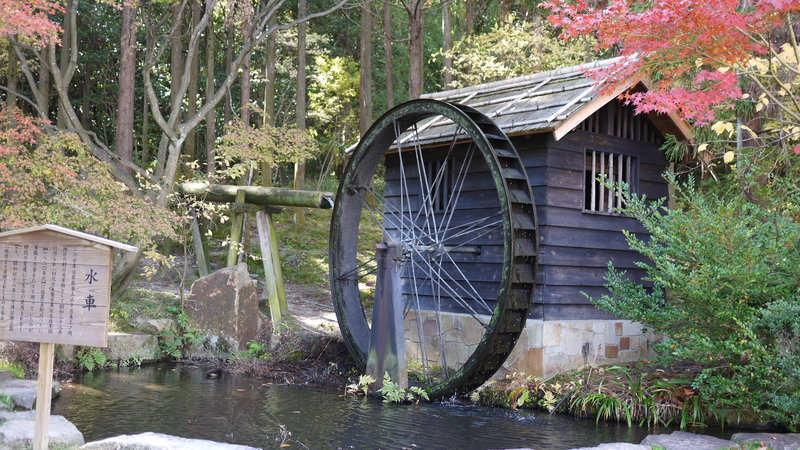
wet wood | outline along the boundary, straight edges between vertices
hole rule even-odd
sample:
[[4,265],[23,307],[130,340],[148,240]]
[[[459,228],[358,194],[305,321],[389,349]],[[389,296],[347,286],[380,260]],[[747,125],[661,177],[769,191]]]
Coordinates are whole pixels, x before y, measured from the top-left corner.
[[[199,182],[187,182],[178,184],[179,190],[186,195],[194,195],[208,201],[219,202],[226,202],[249,203],[258,205],[273,206],[308,207],[323,209],[329,209],[333,207],[334,193],[315,191],[304,191],[255,186],[232,186]],[[242,202],[236,201],[236,194],[238,190],[243,190],[246,195]]]

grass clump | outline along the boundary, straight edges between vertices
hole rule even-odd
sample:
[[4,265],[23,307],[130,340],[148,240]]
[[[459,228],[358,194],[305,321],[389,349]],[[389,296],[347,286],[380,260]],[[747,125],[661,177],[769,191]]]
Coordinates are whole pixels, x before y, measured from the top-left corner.
[[558,375],[547,381],[534,377],[515,373],[509,374],[504,379],[492,379],[471,394],[472,400],[485,405],[506,407],[511,409],[524,408],[544,409],[551,413],[559,412],[582,417],[595,417],[598,422],[602,419],[654,427],[676,425],[681,428],[704,425],[709,416],[708,408],[697,390],[691,386],[698,369],[694,366],[688,367],[689,373],[682,367],[660,368],[639,364],[633,364],[626,366],[598,367],[586,367]]

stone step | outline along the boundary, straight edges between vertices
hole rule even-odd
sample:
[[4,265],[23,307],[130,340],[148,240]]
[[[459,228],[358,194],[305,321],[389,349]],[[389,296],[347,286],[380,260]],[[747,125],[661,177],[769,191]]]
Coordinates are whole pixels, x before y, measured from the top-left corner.
[[[23,411],[21,412],[6,412],[0,413],[0,421],[4,421],[0,427],[0,450],[30,448],[33,444],[35,425],[35,411]],[[51,415],[49,423],[49,447],[72,448],[85,444],[83,435],[75,426],[60,415]]]

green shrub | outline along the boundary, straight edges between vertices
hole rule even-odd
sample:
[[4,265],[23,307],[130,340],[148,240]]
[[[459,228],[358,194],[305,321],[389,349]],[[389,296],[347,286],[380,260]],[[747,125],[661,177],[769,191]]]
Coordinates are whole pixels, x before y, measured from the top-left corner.
[[629,245],[651,261],[636,264],[647,271],[644,283],[634,282],[610,264],[605,283],[611,294],[591,300],[600,308],[619,317],[637,321],[654,330],[669,335],[671,339],[662,346],[670,357],[697,361],[706,367],[694,383],[706,399],[721,409],[754,408],[793,428],[800,426],[800,419],[793,413],[800,409],[799,357],[795,356],[800,329],[798,294],[800,289],[800,225],[797,220],[800,199],[794,187],[784,183],[738,186],[723,192],[697,189],[692,183],[680,184],[671,179],[676,191],[676,208],[663,208],[664,200],[650,202],[623,189],[626,214],[639,220],[651,234],[650,239],[643,239],[625,232]]

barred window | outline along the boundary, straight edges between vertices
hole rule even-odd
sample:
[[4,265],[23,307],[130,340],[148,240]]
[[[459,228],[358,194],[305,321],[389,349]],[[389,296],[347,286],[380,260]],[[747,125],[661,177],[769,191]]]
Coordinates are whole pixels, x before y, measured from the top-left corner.
[[618,214],[614,209],[624,207],[624,203],[614,190],[607,187],[598,180],[602,178],[612,183],[627,183],[632,192],[636,192],[638,179],[638,162],[636,157],[587,149],[585,155],[585,188],[584,211]]
[[427,182],[427,186],[430,191],[426,194],[432,197],[430,203],[433,207],[433,211],[444,211],[447,207],[454,189],[454,182],[452,170],[452,160],[449,159],[445,160],[425,161],[425,167]]

